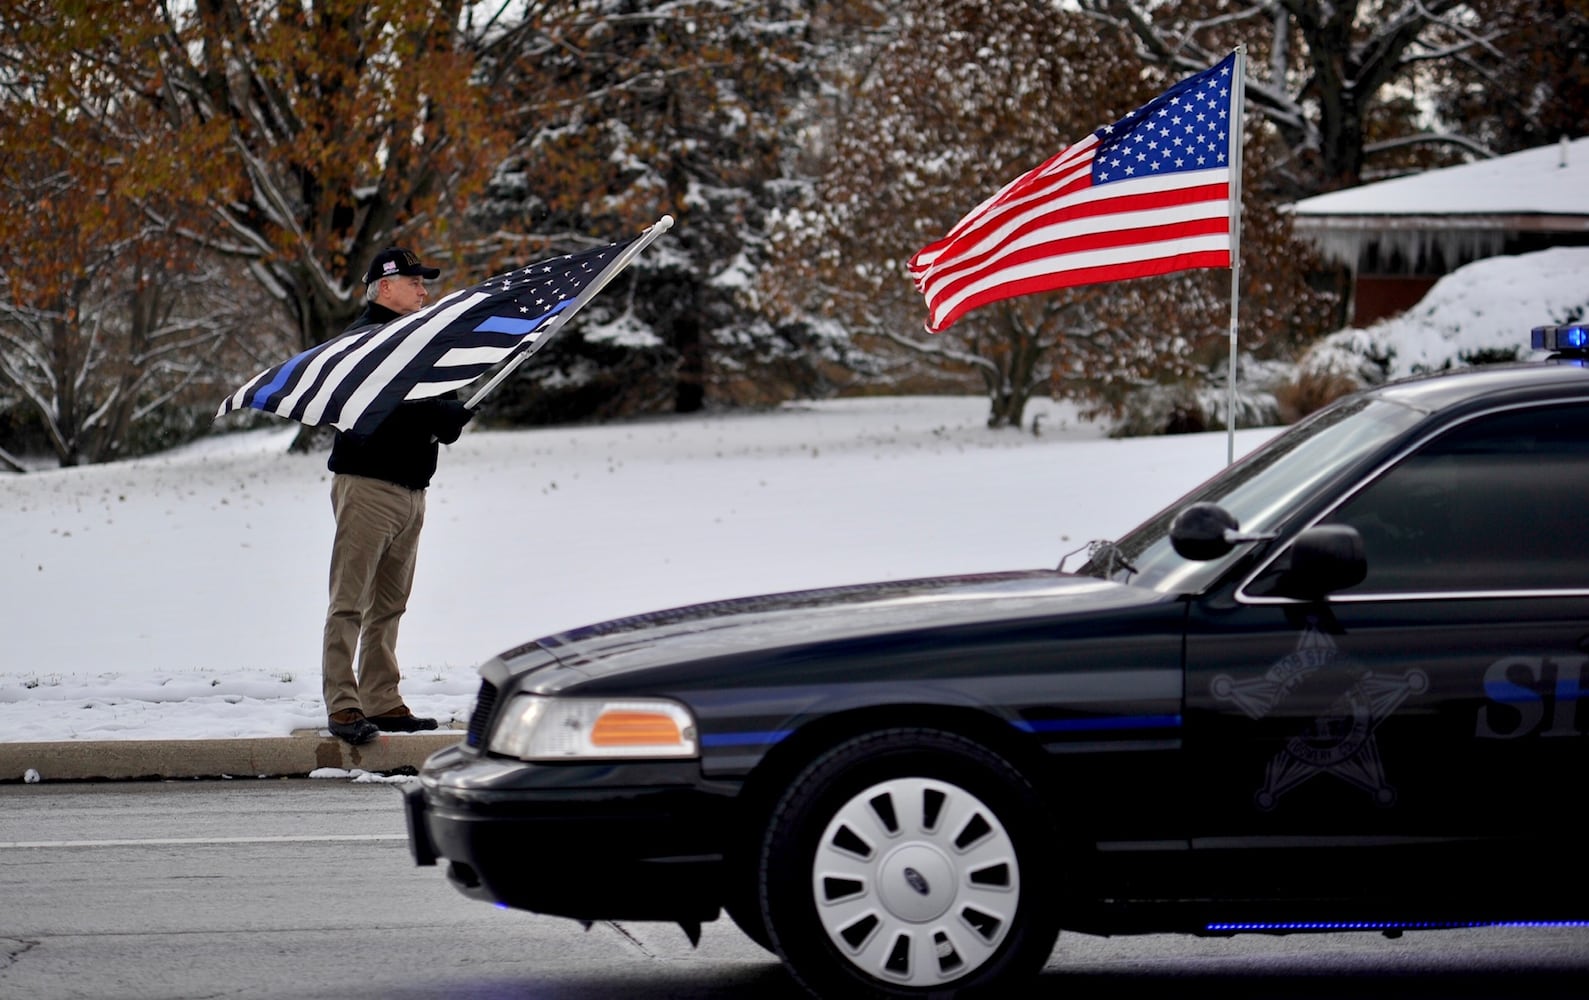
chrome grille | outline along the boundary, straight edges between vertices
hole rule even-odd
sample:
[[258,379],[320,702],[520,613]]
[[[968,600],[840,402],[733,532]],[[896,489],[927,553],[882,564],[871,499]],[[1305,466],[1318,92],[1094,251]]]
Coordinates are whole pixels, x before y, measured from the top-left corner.
[[496,687],[488,682],[482,681],[468,727],[465,741],[468,746],[478,748],[484,744],[498,694]]

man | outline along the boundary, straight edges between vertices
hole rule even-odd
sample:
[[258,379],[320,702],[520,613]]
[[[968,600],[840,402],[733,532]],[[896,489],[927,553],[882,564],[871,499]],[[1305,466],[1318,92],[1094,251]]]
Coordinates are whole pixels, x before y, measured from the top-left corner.
[[[414,732],[438,728],[437,719],[416,717],[399,694],[400,671],[395,652],[399,620],[406,608],[414,573],[418,541],[424,517],[426,491],[437,466],[439,443],[454,443],[473,413],[451,393],[444,397],[402,403],[368,435],[337,433],[327,466],[334,474],[331,494],[336,523],[330,570],[330,598],[323,639],[323,692],[331,733],[353,745],[365,744],[384,732]],[[439,269],[425,266],[409,249],[389,247],[375,256],[365,275],[366,307],[347,329],[384,324],[425,307],[428,297],[424,281],[439,277]]]

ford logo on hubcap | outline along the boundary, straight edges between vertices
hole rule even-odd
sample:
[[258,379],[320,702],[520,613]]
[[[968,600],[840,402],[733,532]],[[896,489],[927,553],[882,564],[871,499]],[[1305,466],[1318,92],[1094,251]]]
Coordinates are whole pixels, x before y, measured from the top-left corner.
[[924,896],[929,894],[930,888],[925,878],[915,869],[911,867],[905,867],[902,874],[905,880],[912,889]]

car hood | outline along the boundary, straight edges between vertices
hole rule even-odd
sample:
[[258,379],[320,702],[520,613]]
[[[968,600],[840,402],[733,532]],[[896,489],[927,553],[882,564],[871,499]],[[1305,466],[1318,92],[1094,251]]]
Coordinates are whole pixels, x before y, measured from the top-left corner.
[[1046,569],[865,584],[749,597],[687,606],[612,620],[548,636],[502,654],[497,661],[509,673],[540,672],[522,682],[523,689],[548,694],[588,680],[648,668],[909,633],[951,632],[965,627],[1097,613],[1161,603],[1167,598],[1146,589]]

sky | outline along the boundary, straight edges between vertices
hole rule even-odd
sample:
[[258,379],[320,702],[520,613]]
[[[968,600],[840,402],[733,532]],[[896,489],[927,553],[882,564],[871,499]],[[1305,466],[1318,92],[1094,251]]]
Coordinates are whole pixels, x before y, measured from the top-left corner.
[[[1227,433],[1113,440],[1069,403],[1035,399],[1022,430],[985,428],[988,402],[980,397],[886,397],[792,403],[769,411],[647,418],[597,425],[514,430],[470,429],[443,453],[430,491],[415,586],[398,641],[405,699],[416,713],[462,722],[471,709],[479,662],[535,637],[611,618],[709,600],[855,582],[1054,566],[1093,539],[1116,537],[1226,466]],[[267,737],[325,727],[319,668],[332,524],[326,453],[288,454],[295,423],[258,430],[217,434],[164,455],[80,468],[0,475],[0,742]],[[1416,363],[1434,367],[1463,349],[1527,344],[1531,326],[1589,315],[1589,247],[1486,261],[1452,273],[1419,306],[1393,321],[1337,334],[1318,357],[1346,358],[1353,343],[1393,343],[1400,375]],[[1260,427],[1234,434],[1237,458],[1280,430]]]

